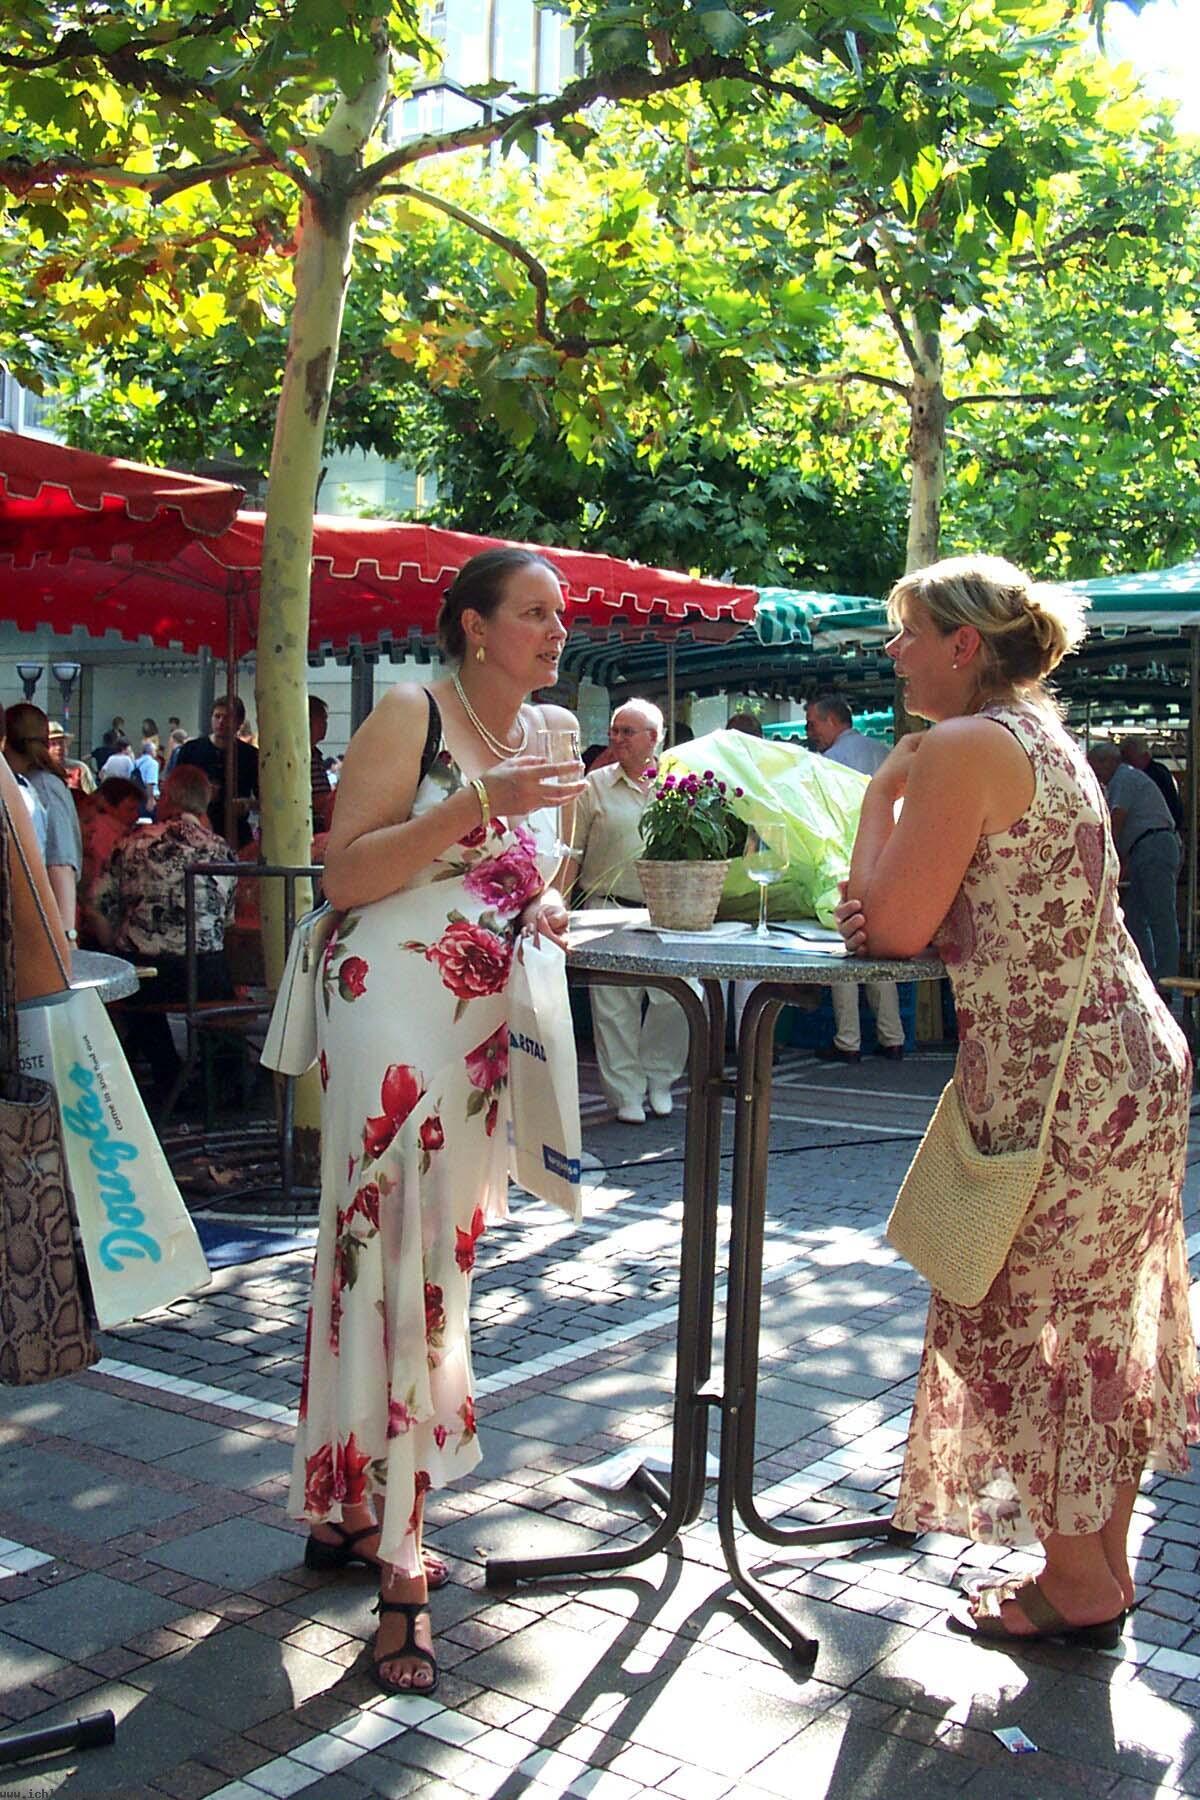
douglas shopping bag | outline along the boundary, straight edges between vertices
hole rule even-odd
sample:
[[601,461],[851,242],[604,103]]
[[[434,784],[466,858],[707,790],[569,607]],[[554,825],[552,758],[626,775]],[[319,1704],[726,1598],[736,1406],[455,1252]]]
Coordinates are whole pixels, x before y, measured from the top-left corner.
[[103,1328],[125,1323],[207,1285],[211,1277],[199,1240],[102,1001],[93,989],[80,988],[20,1010],[21,1070],[49,1079],[57,1092],[69,1179],[98,1321]]
[[576,1054],[563,951],[554,945],[525,938],[514,958],[509,983],[509,1173],[524,1190],[566,1212],[577,1223],[582,1217],[580,1174],[581,1141]]

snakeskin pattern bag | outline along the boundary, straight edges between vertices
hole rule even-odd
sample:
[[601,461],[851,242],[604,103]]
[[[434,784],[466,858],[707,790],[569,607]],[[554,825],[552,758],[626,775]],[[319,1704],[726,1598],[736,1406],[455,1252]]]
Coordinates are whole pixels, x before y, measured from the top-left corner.
[[99,1354],[91,1335],[77,1261],[57,1098],[49,1083],[21,1075],[19,1062],[14,934],[9,849],[32,885],[17,833],[11,830],[4,801],[0,797],[0,1384],[24,1386],[74,1374],[94,1363]]

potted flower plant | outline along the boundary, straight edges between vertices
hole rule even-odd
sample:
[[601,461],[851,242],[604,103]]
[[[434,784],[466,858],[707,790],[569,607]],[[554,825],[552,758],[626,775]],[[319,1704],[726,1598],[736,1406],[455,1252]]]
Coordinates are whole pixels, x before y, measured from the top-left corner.
[[731,801],[742,796],[742,788],[731,788],[708,770],[701,773],[667,774],[659,779],[639,821],[645,855],[635,865],[652,923],[663,928],[699,931],[712,928],[731,857],[740,853],[747,828],[732,810]]

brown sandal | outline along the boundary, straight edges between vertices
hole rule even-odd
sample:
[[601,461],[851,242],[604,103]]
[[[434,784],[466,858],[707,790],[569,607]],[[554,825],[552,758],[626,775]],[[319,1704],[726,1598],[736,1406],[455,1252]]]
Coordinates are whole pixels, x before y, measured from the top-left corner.
[[[1093,1649],[1111,1649],[1117,1647],[1126,1615],[1124,1609],[1108,1620],[1084,1625],[1072,1625],[1048,1599],[1035,1579],[1021,1584],[1011,1580],[984,1587],[974,1597],[976,1608],[967,1622],[952,1614],[950,1623],[959,1631],[982,1640],[1002,1641],[1012,1646],[1051,1640]],[[1009,1600],[1018,1606],[1034,1629],[1030,1634],[1011,1631],[1002,1616],[1001,1607]]]
[[[415,1636],[416,1623],[422,1615],[429,1616],[429,1606],[423,1602],[395,1602],[383,1600],[380,1596],[372,1610],[380,1616],[386,1613],[399,1613],[405,1615],[407,1623],[406,1635],[403,1644],[386,1653],[372,1657],[372,1670],[376,1682],[383,1694],[390,1695],[428,1697],[434,1693],[438,1685],[439,1671],[434,1653],[417,1644]],[[411,1682],[403,1686],[389,1680],[383,1673],[384,1666],[402,1657],[413,1658],[431,1670],[431,1681],[419,1687]]]
[[[359,1540],[376,1534],[379,1526],[370,1526],[351,1532],[336,1521],[325,1521],[329,1528],[337,1532],[340,1542],[327,1543],[311,1535],[307,1539],[304,1558],[304,1567],[319,1571],[328,1571],[357,1566],[377,1571],[380,1566],[377,1558],[354,1547]],[[429,1549],[422,1552],[428,1589],[432,1591],[445,1587],[450,1579],[450,1568],[443,1559]]]

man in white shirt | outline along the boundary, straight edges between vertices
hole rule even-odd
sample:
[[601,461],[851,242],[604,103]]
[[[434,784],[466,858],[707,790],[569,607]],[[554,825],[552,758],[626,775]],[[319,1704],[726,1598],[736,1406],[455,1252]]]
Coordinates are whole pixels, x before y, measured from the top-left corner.
[[[853,728],[853,712],[837,695],[821,694],[807,704],[806,721],[809,745],[828,759],[870,777],[888,755],[888,747]],[[816,1055],[821,1061],[857,1063],[861,1060],[861,1031],[859,1005],[859,984],[837,983],[830,990],[835,1022],[834,1043],[817,1048]],[[895,1062],[903,1058],[904,1033],[899,1012],[898,990],[895,982],[869,983],[864,984],[869,1004],[874,1014],[878,1041],[875,1054]]]
[[[658,706],[635,699],[620,706],[612,716],[608,740],[618,760],[588,774],[586,792],[577,800],[573,834],[574,855],[564,870],[564,892],[579,878],[582,906],[615,905],[644,906],[633,864],[643,853],[639,824],[652,784],[644,772],[653,763],[663,729],[663,716]],[[672,1112],[672,1084],[684,1071],[688,1047],[687,1021],[677,1002],[659,989],[593,985],[590,994],[598,1066],[604,1090],[622,1123],[644,1124],[646,1100],[657,1117]]]
[[1106,793],[1122,877],[1122,903],[1126,923],[1145,965],[1155,982],[1179,973],[1178,880],[1182,850],[1166,800],[1150,776],[1122,761],[1121,753],[1114,744],[1099,741],[1089,751],[1089,760]]

